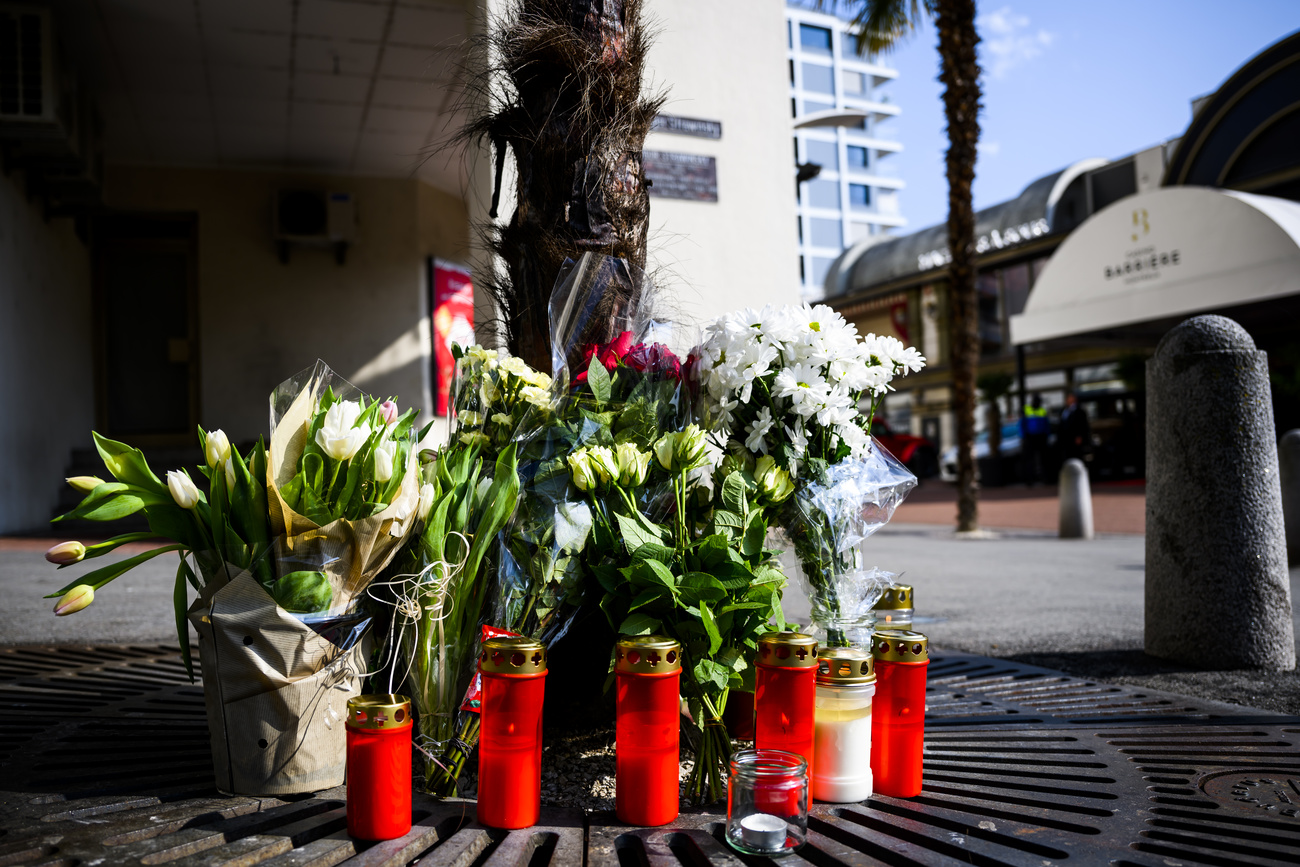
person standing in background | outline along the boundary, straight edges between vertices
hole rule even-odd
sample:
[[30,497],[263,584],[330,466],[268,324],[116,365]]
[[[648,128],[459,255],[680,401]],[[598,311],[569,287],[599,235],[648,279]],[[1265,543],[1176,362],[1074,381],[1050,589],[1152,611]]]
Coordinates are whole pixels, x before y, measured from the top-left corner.
[[1090,422],[1087,414],[1079,404],[1076,394],[1072,391],[1066,394],[1066,405],[1061,414],[1058,430],[1058,442],[1060,443],[1063,461],[1074,457],[1084,461],[1091,444]]
[[1030,405],[1024,408],[1024,416],[1021,420],[1024,466],[1024,479],[1026,484],[1033,485],[1043,481],[1045,456],[1050,429],[1047,411],[1042,405],[1041,394],[1035,393],[1032,397]]

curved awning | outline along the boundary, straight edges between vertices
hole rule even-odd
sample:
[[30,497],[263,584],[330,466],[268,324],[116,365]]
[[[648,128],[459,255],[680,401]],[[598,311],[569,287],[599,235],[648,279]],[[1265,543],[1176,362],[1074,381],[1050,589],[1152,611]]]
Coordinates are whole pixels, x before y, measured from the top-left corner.
[[1171,187],[1124,198],[1092,216],[1067,237],[1043,268],[1023,313],[1010,319],[1012,343],[1020,345],[1300,294],[1300,202],[1202,187]]

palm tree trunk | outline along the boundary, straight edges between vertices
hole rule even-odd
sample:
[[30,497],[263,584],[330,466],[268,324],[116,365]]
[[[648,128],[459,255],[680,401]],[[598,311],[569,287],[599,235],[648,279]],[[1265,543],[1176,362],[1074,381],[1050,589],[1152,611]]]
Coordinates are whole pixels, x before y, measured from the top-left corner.
[[590,251],[621,257],[636,268],[645,268],[649,205],[641,154],[644,138],[663,100],[641,96],[641,80],[648,39],[641,25],[641,0],[513,0],[505,15],[494,23],[488,39],[495,55],[478,85],[487,92],[488,108],[467,125],[466,136],[491,144],[497,162],[492,215],[496,210],[505,156],[512,152],[518,169],[515,190],[516,210],[506,227],[485,226],[488,241],[504,266],[482,282],[499,306],[499,327],[511,352],[540,370],[550,370],[549,299],[563,262]]
[[978,494],[973,449],[975,433],[975,378],[979,352],[972,191],[979,133],[978,114],[980,103],[979,69],[976,52],[975,0],[936,0],[935,22],[939,38],[940,74],[949,142],[946,161],[949,195],[948,246],[950,253],[951,330],[953,406],[956,418],[958,473],[958,532],[978,529]]

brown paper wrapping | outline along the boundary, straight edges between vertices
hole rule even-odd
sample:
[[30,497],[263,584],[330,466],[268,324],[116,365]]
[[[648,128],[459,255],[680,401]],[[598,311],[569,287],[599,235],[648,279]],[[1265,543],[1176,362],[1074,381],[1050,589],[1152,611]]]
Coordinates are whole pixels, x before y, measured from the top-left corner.
[[[277,604],[248,571],[225,582],[213,580],[191,607],[188,616],[199,635],[199,647],[217,785],[224,791],[246,795],[276,795],[313,792],[343,784],[346,760],[345,714],[347,698],[360,692],[361,644],[345,653]],[[395,500],[378,515],[356,521],[339,520],[321,527],[288,507],[278,489],[293,478],[306,441],[307,428],[329,371],[320,363],[307,384],[301,389],[272,431],[267,466],[267,494],[276,563],[291,567],[281,570],[320,569],[330,578],[334,593],[330,611],[344,613],[397,553],[417,515],[419,498],[418,461],[412,454]]]
[[314,792],[344,783],[346,758],[345,719],[347,699],[359,693],[360,647],[343,652],[276,604],[249,572],[242,572],[222,586],[206,588],[189,610],[189,620],[199,634],[199,649],[217,788],[228,793],[246,795],[277,795]]

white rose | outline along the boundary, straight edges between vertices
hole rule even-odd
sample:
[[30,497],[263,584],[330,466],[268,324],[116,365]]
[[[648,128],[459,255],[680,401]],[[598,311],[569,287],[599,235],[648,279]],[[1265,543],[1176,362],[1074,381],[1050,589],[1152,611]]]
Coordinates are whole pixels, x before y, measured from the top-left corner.
[[194,483],[184,471],[172,470],[167,472],[166,477],[168,488],[176,504],[186,510],[192,509],[199,503],[200,493]]
[[360,403],[353,401],[341,401],[332,405],[327,412],[324,423],[317,433],[316,441],[320,448],[331,458],[337,461],[345,461],[351,459],[368,438],[371,432],[367,426],[356,426],[361,412]]

